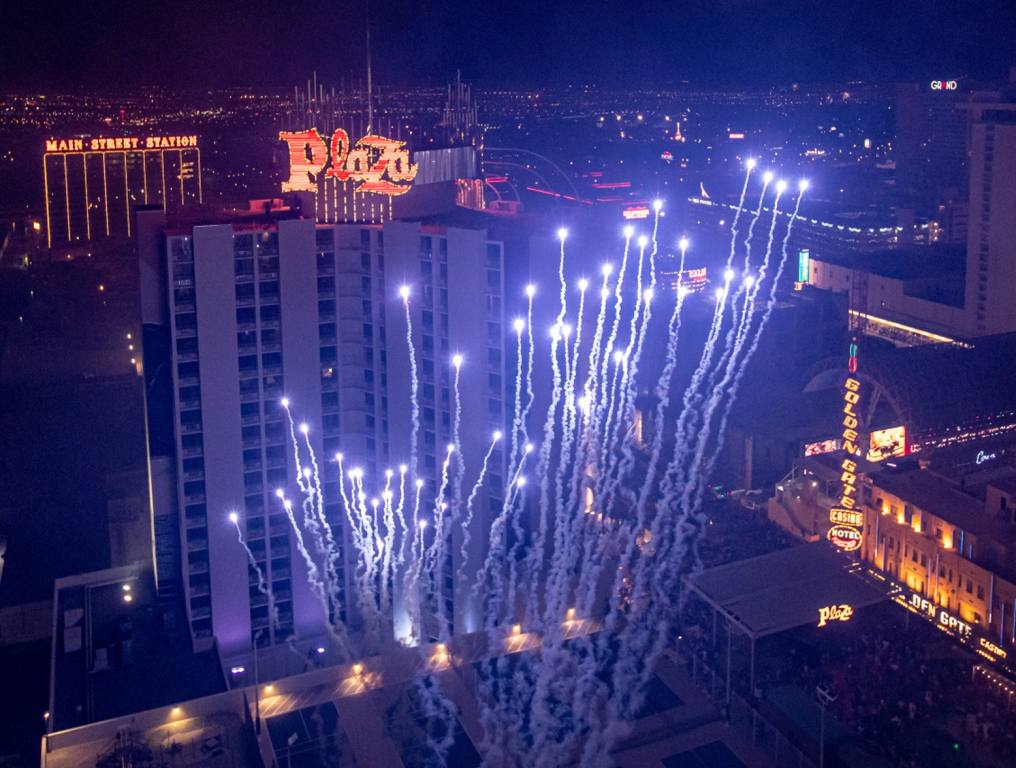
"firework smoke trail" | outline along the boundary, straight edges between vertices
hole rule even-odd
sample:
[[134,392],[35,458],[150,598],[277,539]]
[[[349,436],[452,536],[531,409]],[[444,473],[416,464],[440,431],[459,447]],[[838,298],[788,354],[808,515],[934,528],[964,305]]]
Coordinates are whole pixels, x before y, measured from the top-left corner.
[[[627,434],[634,428],[635,406],[635,398],[637,391],[637,379],[640,361],[651,315],[652,304],[656,284],[655,257],[657,251],[656,236],[656,228],[654,224],[653,237],[653,248],[649,256],[650,286],[643,294],[643,311],[642,322],[638,332],[634,355],[630,364],[626,383],[622,391],[624,396],[621,405],[621,410],[624,426],[624,437],[621,443],[621,460],[616,469],[610,490],[606,495],[606,499],[612,499],[619,487],[625,492],[621,484],[633,467],[635,461],[632,449],[632,441]],[[662,204],[657,200],[657,222]]]
[[[763,173],[763,185],[758,204],[751,219],[745,241],[745,257],[742,272],[744,278],[730,301],[732,320],[724,342],[724,353],[711,375],[705,391],[713,391],[715,383],[715,378],[725,366],[728,357],[737,346],[737,341],[743,333],[745,321],[750,319],[751,314],[749,310],[753,305],[753,293],[751,289],[755,283],[754,278],[749,278],[751,247],[755,226],[761,217],[766,193],[774,175],[770,170]],[[738,302],[743,292],[744,296],[743,308],[738,312]],[[729,275],[733,276],[733,272],[728,272]]]
[[601,465],[602,471],[597,479],[597,485],[600,492],[611,484],[611,479],[617,467],[617,454],[614,450],[614,441],[624,418],[625,406],[632,368],[637,366],[637,362],[634,358],[634,351],[638,343],[639,320],[641,316],[644,298],[642,277],[648,238],[643,235],[638,240],[639,254],[636,278],[636,303],[631,317],[628,342],[624,352],[624,367],[615,393],[613,385],[609,397],[609,405],[602,440]]
[[345,639],[331,620],[330,601],[323,583],[319,575],[318,566],[305,545],[302,532],[293,513],[293,505],[282,490],[278,489],[275,494],[280,501],[288,518],[293,531],[298,550],[303,558],[307,571],[307,577],[309,585],[321,604],[325,626],[330,637],[341,647],[345,648]]
[[[540,479],[538,500],[539,521],[535,539],[527,559],[526,579],[528,584],[533,585],[540,583],[543,565],[545,561],[544,550],[549,522],[550,491],[549,467],[555,439],[557,412],[561,399],[563,384],[560,366],[558,360],[558,349],[562,336],[560,323],[556,323],[551,332],[552,393],[545,420],[543,441],[540,447],[537,474]],[[527,590],[531,595],[533,590]]]
[[594,429],[599,430],[605,415],[603,405],[607,400],[608,396],[607,387],[609,357],[616,344],[621,317],[623,298],[622,290],[634,228],[629,225],[624,228],[625,242],[621,264],[614,292],[614,312],[610,330],[607,339],[605,352],[602,356],[601,367],[597,380],[598,384],[595,400],[597,407],[597,417]]
[[519,445],[522,429],[522,398],[523,376],[523,333],[526,323],[522,318],[515,318],[512,325],[517,337],[515,383],[513,420],[510,438],[509,467],[513,468],[518,456]]
[[766,171],[763,175],[763,185],[758,204],[748,228],[747,235],[745,241],[745,258],[742,272],[747,274],[750,269],[752,242],[756,225],[760,219],[764,204],[765,198],[769,185],[774,177],[772,171]]
[[[455,450],[454,442],[447,445],[445,461],[443,461],[440,485],[435,498],[434,517],[434,538],[430,547],[425,554],[425,571],[429,574],[433,574],[436,567],[441,567],[444,561],[444,555],[447,533],[446,511],[448,506],[444,499],[449,481],[449,470]],[[439,608],[443,614],[443,600],[439,600]]]
[[410,290],[407,284],[399,288],[399,294],[403,302],[406,324],[406,338],[410,367],[411,399],[411,423],[410,446],[410,459],[409,464],[411,473],[415,476],[416,472],[418,434],[420,425],[419,414],[418,390],[419,384],[415,351],[413,344],[413,336],[412,321],[409,303]]
[[756,165],[756,160],[753,158],[748,158],[745,163],[746,171],[737,209],[731,225],[731,239],[730,250],[726,266],[729,269],[732,265],[735,253],[738,230],[738,225],[743,208],[750,177],[752,172]]
[[[555,484],[555,514],[553,552],[559,553],[564,551],[566,544],[566,536],[571,527],[574,508],[566,503],[572,496],[572,488],[565,488],[565,482],[572,459],[572,449],[578,438],[576,428],[579,422],[576,409],[575,382],[578,372],[578,361],[580,352],[586,292],[588,288],[588,280],[583,278],[578,281],[580,297],[576,326],[576,333],[570,363],[568,359],[567,345],[565,351],[566,364],[565,397],[561,441]],[[552,586],[546,591],[552,596],[560,587],[562,558],[553,558],[548,583]],[[548,610],[555,600],[548,598],[546,604]],[[574,462],[577,466],[578,456]]]
[[[533,370],[535,349],[533,331],[533,300],[536,289],[535,285],[527,284],[525,291],[527,298],[527,313],[526,326],[528,350],[526,369],[526,404],[523,409],[521,417],[521,443],[525,444],[529,440],[528,427],[528,417],[535,398],[535,394],[533,386]],[[512,466],[517,459],[517,454],[513,450]]]
[[[340,592],[338,579],[335,573],[333,556],[336,557],[333,539],[330,548],[322,535],[321,526],[318,518],[317,497],[321,490],[316,459],[311,448],[310,457],[314,465],[313,478],[311,469],[302,465],[295,423],[290,410],[288,398],[283,397],[280,402],[287,418],[294,458],[297,484],[302,497],[303,522],[310,533],[316,550],[325,563],[325,577],[322,583],[330,606],[335,615],[339,615],[341,607],[338,596]],[[308,448],[310,448],[307,424],[300,424],[300,431],[305,437]],[[319,515],[324,518],[322,497]]]
[[[702,477],[708,477],[714,469],[722,447],[721,439],[725,431],[729,416],[742,380],[746,372],[749,363],[757,351],[762,335],[775,305],[776,292],[788,258],[787,249],[793,225],[798,216],[801,202],[808,185],[807,180],[801,180],[799,187],[799,193],[781,245],[781,257],[770,288],[768,300],[757,330],[755,331],[752,342],[735,372],[726,397],[725,406],[722,410],[717,431],[717,441],[711,454],[705,464],[705,469],[700,473]],[[695,502],[700,505],[704,490],[704,484],[699,482]],[[747,333],[741,340],[742,346]],[[696,549],[696,565],[698,565],[697,554]]]
[[470,529],[474,513],[474,504],[487,474],[490,458],[503,436],[500,430],[494,432],[492,440],[483,460],[480,471],[465,503],[465,518],[462,524],[461,566],[459,570],[463,578],[466,578],[469,555],[468,546],[471,539]]
[[325,512],[324,490],[321,484],[320,469],[309,435],[309,427],[305,424],[301,424],[300,431],[304,438],[305,445],[311,464],[312,473],[310,479],[313,485],[313,505],[316,509],[318,528],[316,534],[319,538],[323,531],[323,553],[326,578],[332,598],[334,609],[337,614],[341,607],[340,595],[341,591],[340,575],[337,566],[339,557],[339,553],[333,533]]
[[[770,290],[770,300],[751,347],[740,365],[736,364],[736,354],[732,355],[727,368],[727,375],[718,387],[718,394],[711,398],[702,422],[700,437],[689,466],[680,500],[675,504],[678,518],[674,523],[668,523],[669,535],[663,540],[657,535],[660,531],[659,518],[654,523],[652,540],[659,543],[653,559],[660,563],[662,572],[658,571],[653,575],[656,599],[664,617],[668,616],[671,602],[669,586],[678,578],[676,560],[682,560],[689,549],[689,544],[679,532],[690,532],[687,521],[698,512],[707,480],[718,455],[726,420],[724,413],[719,427],[713,436],[718,446],[703,467],[702,459],[705,446],[711,434],[709,429],[713,411],[727,389],[730,373],[736,372],[735,382],[744,375],[747,363],[753,354],[775,300],[775,292],[786,258],[785,249],[789,234],[784,240],[783,257]],[[614,669],[615,691],[620,684],[639,686],[644,685],[654,662],[665,645],[669,620],[664,620],[640,638],[632,636],[627,625],[622,632],[629,635],[629,653]],[[635,572],[640,582],[647,572],[647,567],[641,567]],[[730,387],[727,411],[736,391],[736,383]],[[691,540],[690,549],[697,562],[697,549]],[[646,658],[647,662],[641,666],[631,659]],[[679,559],[672,556],[675,547],[679,549]],[[791,223],[799,206],[799,198]],[[635,594],[642,594],[636,586]],[[807,184],[802,183],[802,193]],[[782,192],[782,183],[777,189]]]
[[278,611],[274,603],[274,597],[265,580],[263,572],[251,550],[244,539],[239,524],[239,515],[235,511],[229,513],[229,520],[233,525],[237,533],[238,541],[243,548],[248,558],[250,564],[257,576],[257,587],[259,592],[266,597],[271,625],[276,628],[279,624]]
[[680,257],[675,306],[669,322],[664,366],[656,385],[654,392],[657,401],[653,424],[653,442],[646,474],[637,499],[637,508],[641,509],[646,503],[655,478],[663,446],[663,431],[665,412],[669,397],[670,388],[677,362],[677,353],[681,320],[681,311],[689,290],[682,283],[688,241],[684,237],[679,241]]
[[403,568],[405,561],[405,549],[409,536],[409,531],[404,513],[405,495],[405,479],[408,469],[408,465],[404,464],[399,464],[399,497],[394,516],[399,522],[401,533],[398,559],[397,564],[399,568]]
[[559,274],[560,288],[559,301],[560,299],[560,306],[558,315],[556,319],[556,323],[559,327],[563,322],[566,315],[567,303],[567,286],[564,272],[565,256],[565,250],[564,245],[568,232],[564,227],[558,229],[557,235],[560,242]]
[[[690,514],[692,494],[699,477],[699,471],[706,446],[710,436],[709,429],[712,417],[733,376],[737,361],[737,357],[733,349],[729,352],[725,350],[720,361],[721,366],[726,361],[724,374],[718,385],[712,388],[712,392],[702,411],[699,434],[694,444],[694,450],[690,453],[688,466],[684,475],[682,493],[678,507],[685,519]],[[769,231],[768,244],[756,285],[760,285],[769,262],[778,215],[778,207],[781,195],[787,185],[782,181],[777,184],[777,194],[774,202],[772,219]],[[747,309],[744,317],[751,318]],[[775,292],[775,281],[772,288]],[[726,289],[729,291],[729,281]]]
[[387,469],[385,473],[386,480],[384,489],[381,496],[382,500],[382,514],[385,531],[381,577],[381,597],[380,604],[382,616],[387,616],[390,607],[389,594],[389,586],[394,554],[395,526],[395,519],[391,486],[393,474],[392,469]]

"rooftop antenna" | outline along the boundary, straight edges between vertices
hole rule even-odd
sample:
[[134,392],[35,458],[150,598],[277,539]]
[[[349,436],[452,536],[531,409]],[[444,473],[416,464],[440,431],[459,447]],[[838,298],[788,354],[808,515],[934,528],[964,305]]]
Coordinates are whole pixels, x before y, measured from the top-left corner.
[[367,107],[368,111],[367,128],[366,132],[368,135],[372,133],[373,121],[373,104],[372,81],[371,48],[370,50],[370,23],[369,0],[366,0],[365,4],[366,12],[366,47],[367,69]]

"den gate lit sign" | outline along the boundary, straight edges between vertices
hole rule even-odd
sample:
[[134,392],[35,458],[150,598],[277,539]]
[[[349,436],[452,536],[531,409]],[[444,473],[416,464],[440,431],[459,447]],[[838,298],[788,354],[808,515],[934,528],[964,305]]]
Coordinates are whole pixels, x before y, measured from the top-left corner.
[[930,89],[936,91],[954,91],[958,89],[958,82],[955,80],[932,80],[930,83]]
[[964,638],[969,638],[973,632],[970,625],[949,613],[918,593],[911,592],[909,604],[914,610],[937,622],[943,628]]
[[343,182],[354,182],[356,192],[395,196],[404,194],[410,190],[419,167],[411,163],[405,142],[374,135],[364,136],[353,145],[346,131],[340,128],[333,133],[329,147],[315,128],[303,131],[279,133],[279,139],[288,145],[290,160],[290,178],[282,183],[282,192],[304,191],[317,193],[319,175]]
[[823,627],[827,625],[829,621],[849,621],[852,617],[854,613],[853,607],[848,604],[838,604],[819,608],[819,618],[818,627]]
[[97,137],[91,138],[49,139],[45,140],[45,153],[114,152],[171,149],[189,149],[198,147],[198,137],[194,135],[158,135],[143,137]]

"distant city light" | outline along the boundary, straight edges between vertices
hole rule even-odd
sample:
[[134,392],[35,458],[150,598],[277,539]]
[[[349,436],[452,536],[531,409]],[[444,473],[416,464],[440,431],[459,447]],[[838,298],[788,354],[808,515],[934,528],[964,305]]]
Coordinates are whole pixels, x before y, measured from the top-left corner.
[[678,245],[681,250],[684,251],[689,247],[690,242],[687,237],[683,237],[678,241]]
[[634,234],[634,227],[631,225],[626,225],[623,230],[623,233],[626,238],[631,238]]
[[757,163],[755,158],[747,158],[745,165],[748,171],[752,170],[756,167]]
[[777,192],[781,193],[786,190],[787,185],[787,181],[783,180],[778,181],[776,186]]
[[559,240],[563,242],[567,238],[568,234],[567,228],[562,227],[557,230],[557,236]]
[[399,295],[404,301],[409,299],[410,294],[410,289],[408,285],[402,285],[399,289]]
[[463,355],[458,353],[453,355],[452,359],[452,363],[455,368],[460,368],[463,362]]

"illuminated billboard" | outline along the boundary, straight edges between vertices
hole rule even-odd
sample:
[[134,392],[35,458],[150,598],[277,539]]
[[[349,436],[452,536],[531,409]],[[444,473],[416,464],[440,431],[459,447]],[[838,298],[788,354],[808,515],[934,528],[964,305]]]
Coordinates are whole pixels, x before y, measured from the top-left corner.
[[930,83],[930,89],[936,91],[954,91],[958,89],[958,82],[955,80],[932,80]]
[[906,444],[906,428],[902,425],[885,429],[871,431],[869,438],[869,446],[867,454],[868,461],[876,462],[885,460],[894,457],[901,457],[907,455]]
[[804,444],[804,457],[815,456],[836,452],[842,448],[842,441],[839,439],[829,439],[825,440]]
[[47,247],[79,246],[103,238],[129,238],[132,234],[132,206],[156,204],[168,210],[203,202],[201,150],[198,136],[190,134],[154,134],[138,136],[84,136],[45,139],[43,150],[43,175],[45,202]]
[[807,284],[810,280],[810,253],[809,249],[800,249],[798,252],[798,271],[797,282]]

